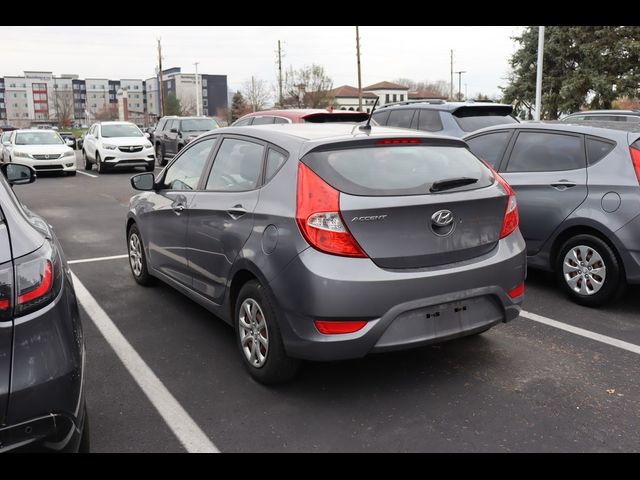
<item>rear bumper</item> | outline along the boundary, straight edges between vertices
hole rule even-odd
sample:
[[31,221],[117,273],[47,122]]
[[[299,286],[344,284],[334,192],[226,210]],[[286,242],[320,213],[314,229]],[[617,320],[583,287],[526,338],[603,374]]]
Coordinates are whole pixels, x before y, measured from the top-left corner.
[[18,424],[0,428],[0,453],[11,451],[58,452],[77,452],[79,448],[84,428],[85,428],[86,411],[84,408],[80,417],[76,418],[65,414],[53,413],[27,420]]
[[639,215],[615,232],[612,238],[623,261],[627,281],[632,284],[640,284],[640,215]]
[[[336,360],[362,357],[370,353],[415,347],[471,334],[501,322],[506,322],[518,318],[523,297],[511,298],[506,293],[512,288],[523,282],[526,276],[525,242],[518,231],[499,242],[495,249],[482,257],[450,265],[418,270],[383,270],[368,259],[345,258],[327,255],[310,248],[302,252],[269,284],[282,313],[279,324],[287,352],[290,356],[312,360]],[[320,320],[367,320],[366,326],[358,332],[338,335],[325,335],[318,332],[313,321]]]

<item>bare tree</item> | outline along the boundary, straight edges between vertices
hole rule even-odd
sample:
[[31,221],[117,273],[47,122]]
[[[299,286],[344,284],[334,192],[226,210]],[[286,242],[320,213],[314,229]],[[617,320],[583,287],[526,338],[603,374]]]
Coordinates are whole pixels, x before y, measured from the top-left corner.
[[254,113],[265,108],[271,97],[267,82],[258,78],[252,77],[251,80],[245,81],[243,84],[242,92],[244,97]]
[[186,96],[181,96],[180,102],[181,110],[181,116],[195,116],[197,111],[196,104],[196,100],[195,95],[188,95]]
[[446,98],[449,96],[450,84],[449,82],[443,80],[431,81],[427,80],[423,81],[415,81],[411,79],[403,78],[399,78],[393,82],[407,87],[410,91],[427,92],[435,96]]
[[301,108],[323,108],[332,104],[334,100],[330,93],[333,87],[333,82],[325,73],[324,67],[316,64],[313,64],[294,71],[291,66],[285,75],[285,85],[283,102],[285,106]]
[[72,91],[60,91],[56,90],[54,93],[54,101],[55,117],[59,127],[64,128],[72,126],[74,118],[74,100]]
[[104,104],[95,114],[95,120],[100,121],[105,121],[118,120],[119,116],[118,105],[116,104]]

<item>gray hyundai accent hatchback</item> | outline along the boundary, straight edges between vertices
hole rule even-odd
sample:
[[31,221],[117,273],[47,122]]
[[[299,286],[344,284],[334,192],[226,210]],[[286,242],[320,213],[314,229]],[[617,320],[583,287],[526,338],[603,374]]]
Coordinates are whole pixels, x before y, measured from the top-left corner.
[[514,192],[492,169],[472,154],[462,140],[407,130],[337,124],[301,125],[225,128],[210,132],[193,141],[156,177],[151,172],[132,177],[132,187],[144,191],[131,199],[126,228],[130,264],[135,281],[146,286],[156,276],[234,326],[241,356],[252,377],[263,383],[277,383],[293,377],[301,360],[335,360],[361,357],[371,353],[419,346],[480,332],[518,316],[523,298],[526,269],[525,243],[518,229],[518,214]]

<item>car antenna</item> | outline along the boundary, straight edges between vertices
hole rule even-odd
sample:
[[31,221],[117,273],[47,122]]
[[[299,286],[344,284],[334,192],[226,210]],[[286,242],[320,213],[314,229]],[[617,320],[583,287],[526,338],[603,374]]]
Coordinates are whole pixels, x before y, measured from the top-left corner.
[[374,103],[368,119],[366,124],[364,125],[359,126],[359,130],[367,132],[367,133],[371,131],[371,128],[370,123],[377,104],[379,100],[379,97],[376,97],[376,99]]

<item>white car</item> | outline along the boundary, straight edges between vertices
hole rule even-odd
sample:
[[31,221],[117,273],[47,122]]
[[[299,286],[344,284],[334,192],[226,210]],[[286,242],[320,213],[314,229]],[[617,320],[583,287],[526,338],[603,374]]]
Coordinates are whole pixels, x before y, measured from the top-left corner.
[[9,139],[12,132],[13,131],[5,131],[7,132],[3,132],[0,136],[0,162],[4,162],[4,163],[8,162],[8,152],[5,156],[5,143],[9,144]]
[[76,157],[74,151],[64,139],[56,132],[52,130],[33,129],[12,130],[7,140],[3,134],[3,161],[8,162],[14,162],[29,165],[39,172],[63,172],[69,175],[76,175]]
[[155,151],[147,136],[134,124],[129,122],[101,122],[91,126],[84,139],[82,151],[86,171],[91,170],[94,163],[100,173],[119,167],[131,167],[144,166],[147,171],[153,171],[155,166]]

